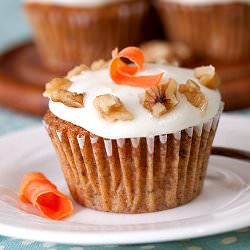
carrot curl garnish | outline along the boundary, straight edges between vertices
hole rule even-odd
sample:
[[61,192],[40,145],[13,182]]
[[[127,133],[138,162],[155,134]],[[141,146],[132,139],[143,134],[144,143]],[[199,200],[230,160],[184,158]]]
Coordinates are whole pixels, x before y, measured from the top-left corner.
[[136,76],[137,73],[143,70],[144,60],[144,56],[142,52],[139,48],[135,47],[128,47],[119,52],[116,48],[112,53],[113,59],[110,66],[110,76],[114,82],[120,85],[126,85],[136,87],[144,88],[148,88],[158,84],[163,76],[163,72],[156,75]]
[[[69,198],[65,195],[58,191],[55,185],[50,182],[43,174],[34,172],[35,173],[29,173],[24,176],[22,180],[21,187],[19,191],[19,199],[24,203],[28,203],[33,205],[37,209],[38,209],[41,214],[46,217],[55,220],[60,220],[72,214],[73,210],[73,205]],[[26,211],[29,212],[29,210]]]

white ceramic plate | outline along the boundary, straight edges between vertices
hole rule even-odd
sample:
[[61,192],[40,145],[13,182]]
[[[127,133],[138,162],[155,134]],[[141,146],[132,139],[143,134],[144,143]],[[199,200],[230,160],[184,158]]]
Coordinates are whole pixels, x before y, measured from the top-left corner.
[[[68,192],[52,147],[43,128],[39,127],[8,135],[0,139],[0,234],[20,238],[43,241],[61,243],[92,245],[109,244],[127,244],[157,242],[191,238],[225,232],[250,225],[250,163],[218,157],[211,157],[204,192],[195,200],[189,204],[172,210],[154,213],[138,215],[124,215],[104,213],[86,209],[75,204],[76,208],[74,215],[67,219],[59,222],[49,220],[25,213],[16,208],[16,199],[21,177],[29,171],[40,171],[47,175],[52,181],[58,185],[61,191]],[[221,120],[215,143],[217,145],[250,150],[250,119],[233,116],[223,116]]]

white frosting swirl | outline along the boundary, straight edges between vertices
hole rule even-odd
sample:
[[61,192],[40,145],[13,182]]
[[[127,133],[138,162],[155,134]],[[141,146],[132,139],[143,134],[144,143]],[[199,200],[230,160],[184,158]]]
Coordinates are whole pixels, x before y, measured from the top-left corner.
[[[193,70],[153,64],[146,64],[144,71],[139,74],[150,75],[155,74],[165,71],[164,79],[171,77],[176,80],[179,84],[184,83],[189,79],[196,81],[200,86],[202,91],[206,96],[208,100],[208,107],[206,112],[202,113],[196,108],[189,103],[184,95],[178,93],[179,104],[170,112],[159,118],[152,117],[151,113],[140,104],[138,95],[144,93],[145,89],[139,88],[131,87],[114,83],[109,76],[109,70],[91,71],[84,71],[81,75],[71,78],[73,83],[69,90],[73,92],[81,93],[85,92],[84,108],[70,108],[61,103],[50,101],[49,106],[51,112],[58,117],[81,127],[96,135],[110,139],[142,137],[147,137],[176,132],[189,127],[201,124],[207,121],[211,118],[215,116],[219,109],[221,99],[219,91],[209,89],[201,85],[193,76]],[[109,93],[119,97],[125,106],[134,116],[134,120],[128,121],[107,122],[100,117],[93,104],[94,97]]]
[[195,4],[196,5],[204,5],[219,4],[223,4],[240,3],[246,3],[250,4],[250,0],[159,0],[163,2],[169,2],[185,4],[191,5]]
[[29,3],[35,3],[50,4],[68,6],[81,6],[92,7],[105,5],[113,3],[129,1],[132,1],[130,0],[23,0],[24,2]]

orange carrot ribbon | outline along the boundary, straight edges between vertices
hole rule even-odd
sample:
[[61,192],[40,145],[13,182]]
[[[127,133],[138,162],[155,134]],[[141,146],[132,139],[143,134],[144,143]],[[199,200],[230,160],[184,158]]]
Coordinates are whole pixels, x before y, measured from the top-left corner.
[[[142,52],[139,48],[135,47],[128,47],[119,52],[117,49],[112,52],[113,59],[110,66],[110,75],[112,80],[116,83],[120,85],[126,85],[136,87],[144,88],[148,88],[158,84],[163,76],[164,72],[156,75],[136,76],[137,73],[143,70],[144,60],[144,56]],[[125,61],[132,62],[127,64]]]
[[41,214],[46,217],[55,220],[60,220],[72,214],[73,212],[73,205],[69,198],[65,195],[58,191],[55,185],[50,182],[42,173],[31,172],[25,175],[22,180],[21,187],[19,191],[19,198],[23,203],[27,203],[31,204],[38,209]]

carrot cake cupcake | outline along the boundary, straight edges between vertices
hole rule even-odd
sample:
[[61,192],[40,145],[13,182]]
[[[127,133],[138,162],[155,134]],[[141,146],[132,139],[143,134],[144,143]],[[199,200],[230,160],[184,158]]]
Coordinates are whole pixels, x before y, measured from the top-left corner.
[[136,47],[128,47],[119,52],[114,50],[111,63],[97,62],[89,69],[83,65],[75,68],[64,78],[56,78],[46,85],[45,95],[50,98],[49,109],[44,119],[48,132],[58,155],[65,178],[72,195],[76,201],[86,207],[98,210],[121,213],[144,213],[170,209],[188,203],[200,194],[202,190],[212,143],[214,138],[220,114],[222,110],[220,94],[218,90],[218,77],[213,66],[200,67],[193,70],[158,64],[144,64],[144,54]]
[[245,60],[250,58],[250,34],[249,30],[250,24],[250,0],[156,0],[156,5],[164,25],[167,36],[173,41],[178,41],[185,42],[198,56],[210,58],[223,61],[230,62]]
[[108,59],[110,55],[110,51],[115,47],[123,48],[131,44],[138,44],[143,41],[144,35],[144,23],[149,7],[147,0],[24,0],[24,7],[29,20],[33,28],[37,47],[44,64],[48,69],[59,73],[64,73],[74,66],[82,63],[89,65],[100,58]]

